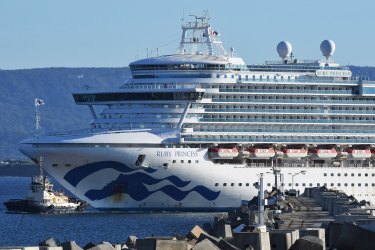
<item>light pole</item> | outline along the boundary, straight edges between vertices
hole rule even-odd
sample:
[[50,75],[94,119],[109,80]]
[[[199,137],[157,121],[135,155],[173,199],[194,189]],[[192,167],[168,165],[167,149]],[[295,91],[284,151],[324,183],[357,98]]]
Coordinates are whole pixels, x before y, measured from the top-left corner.
[[306,172],[307,171],[303,170],[299,172],[294,174],[290,173],[288,174],[292,174],[292,189],[294,189],[294,177],[297,175],[301,174],[305,174]]

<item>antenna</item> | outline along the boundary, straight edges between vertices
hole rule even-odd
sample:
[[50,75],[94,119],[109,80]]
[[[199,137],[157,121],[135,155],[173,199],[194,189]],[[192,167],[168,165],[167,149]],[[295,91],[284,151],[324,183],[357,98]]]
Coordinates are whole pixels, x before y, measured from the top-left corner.
[[42,167],[43,163],[43,157],[41,156],[40,155],[39,159],[38,163],[39,161],[40,178],[43,178],[44,175],[43,170],[43,165]]
[[35,126],[36,130],[35,134],[36,138],[38,138],[38,134],[40,127],[41,129],[40,122],[40,116],[38,108],[39,106],[44,105],[44,101],[41,99],[37,98],[34,100],[35,108],[35,123],[36,121]]

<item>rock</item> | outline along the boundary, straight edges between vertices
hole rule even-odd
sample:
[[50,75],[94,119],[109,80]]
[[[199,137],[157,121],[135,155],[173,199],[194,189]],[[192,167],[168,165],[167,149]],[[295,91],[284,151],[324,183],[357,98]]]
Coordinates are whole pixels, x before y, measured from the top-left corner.
[[295,242],[291,247],[290,250],[321,250],[325,249],[325,246],[323,246],[323,241],[317,237],[315,236],[305,236],[295,241],[297,242]]
[[58,246],[58,242],[56,242],[54,238],[50,238],[46,240],[39,243],[39,246],[45,246],[52,247],[56,247]]
[[125,245],[129,248],[135,248],[137,239],[139,239],[135,236],[128,236],[127,241],[126,239]]
[[195,250],[220,250],[220,248],[218,247],[209,240],[207,239],[205,239],[201,241],[195,245],[192,249]]
[[107,242],[103,242],[103,243],[90,248],[87,249],[89,250],[115,250],[115,249],[111,244]]
[[75,241],[67,241],[61,244],[61,245],[63,248],[63,250],[83,250],[83,248],[82,248],[78,245],[77,245]]

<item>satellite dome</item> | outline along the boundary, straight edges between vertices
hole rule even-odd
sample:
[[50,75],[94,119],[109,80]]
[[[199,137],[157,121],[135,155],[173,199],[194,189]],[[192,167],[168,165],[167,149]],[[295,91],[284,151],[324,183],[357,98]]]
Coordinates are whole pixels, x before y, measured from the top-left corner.
[[324,40],[320,45],[320,49],[322,53],[326,58],[328,60],[330,56],[332,56],[335,51],[336,47],[335,43],[331,40]]
[[292,50],[292,46],[290,42],[286,41],[281,41],[277,46],[277,51],[280,57],[284,60],[289,57],[290,57]]

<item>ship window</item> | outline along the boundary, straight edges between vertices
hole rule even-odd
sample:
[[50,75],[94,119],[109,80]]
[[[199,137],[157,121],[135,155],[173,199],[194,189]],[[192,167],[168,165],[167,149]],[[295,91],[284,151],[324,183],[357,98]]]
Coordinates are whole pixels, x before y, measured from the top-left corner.
[[302,186],[306,186],[306,184],[304,183],[302,183]]
[[345,172],[344,176],[348,176],[347,172],[346,174]]
[[331,186],[334,186],[334,183],[331,183]]
[[289,188],[291,185],[291,183],[288,183]]
[[309,186],[312,187],[314,185],[311,183],[309,183]]
[[195,163],[199,163],[199,160],[195,160]]
[[345,183],[344,186],[347,187],[348,185],[349,184]]
[[271,186],[271,184],[269,183],[267,183],[267,186]]
[[218,73],[216,77],[219,78],[220,78],[220,75]]
[[331,176],[334,176],[334,173],[331,173]]
[[227,183],[223,183],[223,186],[227,186]]
[[372,173],[372,177],[374,177],[375,175],[375,173]]
[[352,173],[351,176],[354,177],[354,173]]
[[320,187],[320,183],[317,183],[317,187]]
[[215,186],[218,186],[219,184],[220,183],[215,183]]
[[176,160],[173,160],[172,163],[176,163]]
[[369,176],[367,175],[369,174],[365,173],[365,177]]
[[246,186],[249,186],[249,183],[246,183]]
[[365,183],[365,186],[368,187],[368,183]]
[[324,173],[324,176],[327,176],[327,173]]
[[354,187],[354,183],[351,183],[351,186]]
[[55,163],[51,165],[54,167],[57,167],[59,165]]
[[181,160],[181,163],[184,163],[184,160]]
[[70,164],[65,164],[66,167],[70,167],[72,165]]
[[372,187],[374,187],[375,185],[375,183],[372,183]]
[[242,183],[238,183],[238,186],[242,186]]
[[358,173],[359,178],[361,175],[361,173]]
[[361,185],[361,183],[358,183],[358,187],[362,186]]

